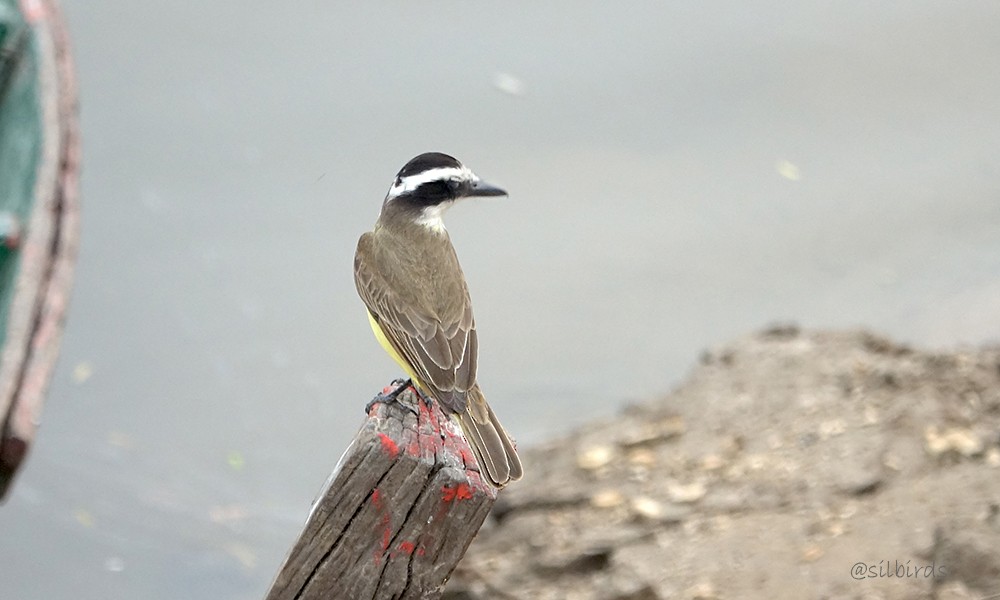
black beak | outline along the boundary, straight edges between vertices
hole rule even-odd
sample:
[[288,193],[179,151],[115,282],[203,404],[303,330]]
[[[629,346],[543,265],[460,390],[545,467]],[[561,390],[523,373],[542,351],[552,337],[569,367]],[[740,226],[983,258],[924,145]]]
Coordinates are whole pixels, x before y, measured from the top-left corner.
[[507,196],[507,191],[480,180],[471,184],[468,191],[465,195],[471,197],[502,196]]

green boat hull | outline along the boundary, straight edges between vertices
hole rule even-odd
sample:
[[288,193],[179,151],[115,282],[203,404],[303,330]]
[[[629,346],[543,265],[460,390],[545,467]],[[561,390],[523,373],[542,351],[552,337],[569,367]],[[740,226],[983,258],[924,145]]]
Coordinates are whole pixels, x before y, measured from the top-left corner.
[[0,420],[0,499],[6,494],[15,473],[23,462],[36,431],[47,386],[55,364],[72,278],[78,231],[77,191],[79,156],[75,83],[65,30],[54,0],[0,0]]

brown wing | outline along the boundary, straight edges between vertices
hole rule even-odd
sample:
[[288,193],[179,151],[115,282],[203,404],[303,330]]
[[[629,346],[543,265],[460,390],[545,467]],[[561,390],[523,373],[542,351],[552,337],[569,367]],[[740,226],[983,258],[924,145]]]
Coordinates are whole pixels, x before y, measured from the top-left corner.
[[[414,296],[406,280],[396,276],[391,282],[384,268],[380,268],[379,259],[392,260],[374,255],[372,244],[372,233],[365,233],[359,241],[354,266],[356,287],[365,305],[378,322],[389,341],[419,377],[423,388],[445,406],[456,412],[463,412],[466,407],[466,393],[475,384],[478,345],[474,319],[464,282],[461,291],[464,297],[420,298]],[[430,273],[411,272],[412,277],[431,276]],[[420,265],[412,265],[416,270]]]

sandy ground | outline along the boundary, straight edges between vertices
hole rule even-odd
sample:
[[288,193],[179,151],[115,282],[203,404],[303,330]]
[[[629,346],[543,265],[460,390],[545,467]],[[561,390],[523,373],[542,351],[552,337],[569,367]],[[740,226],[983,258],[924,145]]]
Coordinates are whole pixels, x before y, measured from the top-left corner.
[[705,353],[685,383],[661,400],[629,408],[616,418],[587,425],[567,437],[524,451],[527,476],[504,492],[491,517],[456,572],[445,596],[451,600],[497,598],[608,600],[650,600],[672,598],[1000,598],[1000,348],[976,349],[952,353],[933,353],[902,346],[867,332],[805,332],[789,326],[773,328]]

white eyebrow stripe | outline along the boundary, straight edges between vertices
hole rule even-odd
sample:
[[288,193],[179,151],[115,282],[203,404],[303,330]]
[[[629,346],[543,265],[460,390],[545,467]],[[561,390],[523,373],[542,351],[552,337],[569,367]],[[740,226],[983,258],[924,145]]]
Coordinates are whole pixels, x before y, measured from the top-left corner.
[[461,167],[441,167],[428,170],[401,178],[398,184],[395,184],[390,188],[388,196],[395,197],[415,190],[421,185],[433,181],[464,180],[476,182],[479,178],[467,167]]

